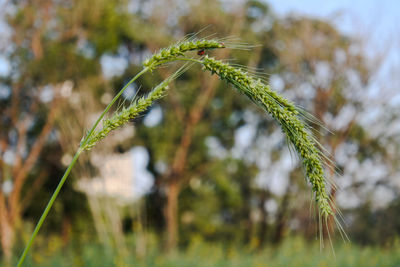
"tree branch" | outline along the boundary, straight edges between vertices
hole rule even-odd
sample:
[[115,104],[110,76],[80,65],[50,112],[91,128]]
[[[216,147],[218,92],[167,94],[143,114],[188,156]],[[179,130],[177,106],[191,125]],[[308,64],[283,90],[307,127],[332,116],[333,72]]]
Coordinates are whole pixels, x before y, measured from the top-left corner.
[[40,154],[45,144],[45,142],[53,127],[57,113],[58,109],[58,101],[56,98],[52,103],[46,123],[42,129],[35,143],[32,147],[30,152],[27,158],[18,172],[14,179],[14,187],[10,197],[10,209],[12,213],[12,218],[14,219],[16,214],[18,214],[19,210],[18,203],[22,187],[26,179],[29,172],[37,161]]

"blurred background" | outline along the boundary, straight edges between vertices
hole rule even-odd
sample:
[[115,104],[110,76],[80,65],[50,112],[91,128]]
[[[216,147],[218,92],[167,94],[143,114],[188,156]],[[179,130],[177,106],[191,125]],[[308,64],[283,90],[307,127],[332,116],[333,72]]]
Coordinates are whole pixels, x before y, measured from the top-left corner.
[[[301,266],[400,266],[400,107],[400,3],[394,0],[366,1],[190,0],[95,0],[38,0],[14,1],[0,0],[0,243],[2,265],[9,266],[18,258],[45,206],[77,148],[82,137],[119,89],[141,69],[141,62],[154,52],[196,32],[199,37],[230,37],[256,46],[250,50],[206,51],[210,55],[244,66],[261,77],[268,79],[273,89],[312,113],[325,127],[314,125],[316,136],[335,160],[327,174],[339,187],[329,192],[343,213],[345,230],[352,242],[346,244],[337,232],[331,235],[336,258],[326,235],[321,253],[317,233],[318,227],[310,192],[297,158],[290,150],[280,129],[270,117],[229,86],[194,66],[174,83],[167,96],[128,125],[114,132],[92,150],[82,156],[52,209],[29,254],[26,266]],[[128,104],[138,95],[144,94],[178,68],[180,64],[173,64],[141,78],[125,92],[118,106]]]

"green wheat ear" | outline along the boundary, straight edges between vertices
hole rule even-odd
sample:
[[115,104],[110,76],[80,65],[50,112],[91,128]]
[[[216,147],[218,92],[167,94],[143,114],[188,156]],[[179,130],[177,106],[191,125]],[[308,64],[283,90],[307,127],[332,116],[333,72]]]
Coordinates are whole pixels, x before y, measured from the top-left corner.
[[201,62],[205,70],[217,75],[222,79],[233,85],[237,89],[248,97],[255,103],[266,111],[279,123],[291,144],[292,144],[302,161],[306,176],[311,185],[315,200],[322,220],[326,221],[329,216],[335,216],[331,206],[331,202],[326,189],[326,181],[323,166],[323,153],[318,149],[317,144],[306,124],[301,117],[299,109],[292,103],[270,89],[270,87],[254,77],[238,68],[233,67],[228,64],[218,60],[205,56]]
[[177,59],[185,55],[185,52],[196,50],[211,49],[221,48],[225,48],[225,44],[217,39],[212,40],[202,39],[193,39],[195,40],[190,40],[175,44],[167,48],[164,48],[154,54],[148,59],[143,62],[143,66],[148,69],[152,71],[158,66],[166,62]]
[[120,111],[116,112],[109,118],[104,120],[102,129],[98,131],[95,130],[90,137],[87,142],[82,148],[84,150],[89,150],[96,145],[99,141],[103,139],[112,131],[122,126],[127,123],[131,119],[136,118],[139,114],[143,112],[148,108],[156,101],[160,99],[165,96],[166,92],[169,88],[169,84],[178,77],[184,72],[188,69],[188,64],[186,64],[158,85],[147,95],[134,100],[128,107],[123,107]]

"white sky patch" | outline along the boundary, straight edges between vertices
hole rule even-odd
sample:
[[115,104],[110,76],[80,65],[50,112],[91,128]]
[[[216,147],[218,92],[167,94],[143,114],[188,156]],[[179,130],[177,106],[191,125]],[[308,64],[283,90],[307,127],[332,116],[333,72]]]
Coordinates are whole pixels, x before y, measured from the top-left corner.
[[400,94],[397,95],[390,99],[390,100],[389,104],[394,107],[399,106],[400,104]]
[[290,99],[310,99],[314,98],[315,94],[315,89],[310,82],[304,82],[296,89],[298,90],[290,90],[285,92]]
[[329,85],[330,86],[332,78],[332,71],[329,63],[328,62],[320,61],[316,63],[316,72],[314,78],[317,85],[323,88],[328,89]]
[[135,167],[133,175],[134,175],[134,179],[135,183],[133,186],[133,191],[135,196],[140,197],[144,195],[149,192],[154,183],[154,178],[152,174],[147,170],[147,165],[149,161],[149,155],[146,149],[140,146],[136,146],[131,150],[132,160]]
[[7,58],[1,55],[0,56],[0,76],[1,76],[5,77],[9,75],[11,71],[11,67],[10,63],[7,59]]
[[367,159],[361,163],[360,168],[357,172],[354,173],[356,180],[356,181],[363,182],[375,183],[384,178],[388,175],[387,165],[374,161],[370,159]]
[[329,125],[329,128],[336,131],[344,130],[350,123],[355,117],[357,111],[354,105],[348,105],[344,106],[340,111],[338,115],[333,119]]
[[393,187],[394,188],[395,188],[400,191],[400,173],[399,171],[395,173],[395,176],[394,174],[391,180],[390,183]]
[[122,95],[125,99],[130,100],[131,100],[136,96],[137,92],[137,87],[135,83],[131,84],[130,84],[123,93]]
[[354,191],[342,190],[338,190],[337,192],[337,196],[336,200],[339,207],[347,209],[356,208],[361,203],[360,198],[357,194],[354,193]]
[[44,103],[48,103],[52,101],[54,97],[54,92],[52,87],[50,86],[45,86],[40,93],[40,100]]
[[168,170],[168,166],[166,162],[164,161],[157,161],[155,164],[155,170],[160,174],[166,174],[167,170]]
[[249,124],[245,124],[245,125],[240,127],[236,130],[234,134],[235,144],[233,150],[234,154],[238,153],[240,154],[251,145],[254,140],[255,135],[256,133],[256,129],[254,125]]
[[128,66],[128,61],[126,58],[118,56],[114,56],[107,54],[106,54],[102,56],[100,60],[101,64],[103,77],[107,78],[105,79],[110,79],[116,76],[118,76],[122,75]]
[[267,188],[274,194],[281,196],[284,194],[289,184],[289,176],[292,170],[296,167],[296,163],[291,156],[289,150],[285,149],[282,153],[281,157],[277,161],[270,164],[260,172],[256,179],[256,184],[261,188]]
[[4,85],[0,84],[0,99],[8,99],[10,97],[11,93],[11,89],[8,87]]
[[3,155],[3,160],[6,164],[11,165],[13,165],[15,160],[15,152],[11,150],[6,150]]
[[206,138],[205,143],[208,148],[209,156],[221,159],[226,158],[228,154],[226,150],[220,143],[217,137],[213,136],[210,136]]
[[272,88],[274,90],[278,92],[284,91],[283,90],[285,86],[285,83],[283,79],[278,75],[277,74],[273,74],[270,78],[270,80],[269,81]]
[[278,209],[278,205],[276,201],[274,199],[271,199],[267,200],[264,204],[264,208],[269,212],[267,213],[274,214],[276,213]]
[[74,85],[75,84],[71,81],[70,80],[66,80],[63,84],[60,89],[60,93],[62,97],[67,98],[69,98],[71,96]]
[[11,180],[7,180],[3,182],[2,186],[2,190],[5,195],[9,195],[12,191],[13,187],[13,182]]
[[346,52],[342,49],[336,49],[335,52],[335,61],[338,65],[342,65],[345,64],[347,57]]
[[[149,156],[147,151],[144,147],[138,146],[133,148],[125,153],[118,153],[103,155],[93,154],[90,159],[93,165],[98,166],[100,177],[84,178],[80,179],[77,184],[78,188],[87,194],[102,197],[100,196],[105,196],[117,199],[123,204],[131,203],[148,193],[154,182],[153,176],[146,168],[149,161]],[[66,161],[69,160],[67,156]]]
[[95,50],[93,46],[85,39],[80,39],[77,44],[77,49],[79,53],[80,53],[87,58],[88,58],[92,59],[95,55]]
[[[246,123],[242,126],[236,129],[234,135],[234,145],[231,150],[231,154],[236,158],[242,158],[247,161],[253,160],[248,155],[249,150],[255,141],[257,126],[260,119],[259,115],[249,110],[246,110],[243,115],[243,117]],[[246,157],[243,155],[246,154]]]
[[376,186],[378,187],[374,188],[373,195],[373,201],[372,201],[374,209],[375,208],[383,208],[387,206],[391,201],[393,201],[396,196],[395,195],[393,191],[393,190],[383,186]]
[[161,123],[163,114],[162,115],[162,110],[160,106],[156,105],[157,106],[152,107],[150,111],[145,117],[144,121],[144,125],[148,127],[154,127]]

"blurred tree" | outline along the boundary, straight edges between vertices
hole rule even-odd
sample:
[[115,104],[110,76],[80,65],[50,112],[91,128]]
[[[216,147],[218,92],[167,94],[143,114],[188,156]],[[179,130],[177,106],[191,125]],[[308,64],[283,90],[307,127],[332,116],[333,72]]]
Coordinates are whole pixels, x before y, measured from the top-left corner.
[[[42,200],[31,201],[45,183],[47,177],[54,174],[51,164],[39,160],[45,148],[47,153],[52,153],[53,164],[59,167],[60,151],[56,149],[58,138],[65,138],[64,134],[53,130],[64,100],[62,97],[71,99],[72,89],[88,89],[93,92],[100,92],[105,83],[102,83],[100,63],[102,54],[116,51],[121,40],[130,32],[129,21],[124,19],[124,13],[117,10],[118,1],[99,1],[94,7],[90,1],[65,1],[40,0],[36,1],[20,1],[14,7],[10,2],[6,10],[8,25],[11,31],[11,39],[13,46],[4,48],[4,52],[7,56],[12,68],[9,76],[2,78],[1,83],[11,93],[1,99],[1,148],[0,176],[3,189],[0,193],[0,210],[1,244],[5,260],[9,261],[11,257],[16,231],[21,228],[21,216],[25,214],[34,216],[36,221],[42,207],[33,215],[27,209],[34,203],[39,204]],[[71,213],[78,212],[86,206],[81,203],[75,208],[69,209],[74,202],[83,202],[81,196],[74,192],[71,186],[66,186],[66,195],[58,201],[65,204],[62,218],[65,229],[70,228]],[[43,195],[43,202],[48,200],[50,192],[55,188],[53,182],[50,187],[43,187],[50,191]],[[66,120],[64,113],[60,120]]]
[[386,207],[377,209],[373,207],[372,203],[367,203],[357,208],[354,214],[354,220],[351,225],[350,230],[355,241],[363,245],[376,245],[389,246],[395,243],[400,233],[400,218],[398,215],[400,208],[399,200],[397,198]]
[[[303,212],[307,197],[291,205],[291,196],[306,188],[298,168],[290,167],[285,171],[288,153],[281,153],[284,142],[283,135],[270,142],[268,136],[279,134],[279,129],[252,106],[236,104],[237,99],[230,99],[223,88],[216,91],[210,107],[205,106],[199,110],[193,100],[193,95],[189,89],[198,87],[196,79],[192,75],[189,81],[185,78],[176,85],[178,90],[185,90],[183,96],[172,90],[167,101],[161,103],[163,118],[155,125],[139,127],[138,135],[149,151],[151,156],[150,168],[157,180],[153,193],[149,196],[150,206],[156,209],[149,213],[157,218],[163,211],[166,221],[168,248],[174,247],[177,241],[177,232],[183,233],[186,242],[190,238],[184,231],[191,229],[213,229],[213,233],[229,229],[214,228],[212,219],[217,203],[212,204],[210,212],[203,220],[195,211],[198,199],[190,197],[195,194],[191,181],[201,193],[204,188],[195,182],[210,177],[203,186],[208,187],[213,184],[211,192],[216,193],[221,189],[217,179],[223,174],[215,172],[219,164],[224,168],[228,158],[233,157],[245,162],[246,168],[254,167],[261,170],[254,181],[241,177],[246,183],[240,185],[241,191],[231,191],[241,194],[243,203],[248,202],[252,204],[242,206],[246,212],[238,215],[239,221],[243,222],[246,242],[256,235],[256,244],[263,245],[267,231],[267,221],[274,221],[274,232],[271,238],[278,243],[284,235],[288,218],[292,218],[295,210]],[[319,120],[337,133],[333,135],[326,135],[325,129],[316,124],[311,125],[323,134],[319,137],[322,144],[327,147],[333,159],[339,146],[345,150],[347,144],[351,145],[358,140],[347,141],[354,129],[361,127],[356,123],[355,112],[363,100],[359,96],[368,84],[373,68],[362,53],[362,43],[343,35],[329,23],[305,18],[291,18],[279,20],[270,15],[268,6],[258,1],[249,1],[244,5],[235,6],[236,14],[245,14],[242,35],[247,40],[262,44],[263,49],[256,49],[250,58],[244,58],[242,54],[235,54],[241,64],[264,68],[269,72],[274,73],[271,78],[278,90],[286,89],[285,94],[296,102],[313,112]],[[228,9],[216,7],[217,3],[207,5],[195,2],[188,7],[191,15],[196,12],[197,16],[182,16],[183,25],[173,25],[178,29],[182,28],[184,33],[198,30],[209,15],[219,33],[227,30],[226,22],[232,19]],[[256,140],[248,148],[242,149],[235,146],[241,130]],[[286,189],[280,192],[270,191],[269,185],[273,183],[262,180],[279,179]],[[228,223],[229,206],[221,206],[215,216],[220,218],[220,222]],[[161,23],[161,19],[156,11],[150,18],[154,24]],[[259,237],[255,232],[252,225],[255,220],[260,222]],[[226,175],[231,177],[229,187],[239,185],[227,170]],[[333,177],[336,166],[331,165],[327,175]],[[185,226],[178,227],[179,220],[185,221]],[[154,41],[149,41],[148,47],[155,46]],[[178,209],[178,198],[184,204]],[[161,32],[168,32],[171,28],[165,27]],[[205,213],[206,201],[201,201]],[[300,213],[297,217],[301,221],[304,216]],[[207,78],[199,83],[207,85]],[[198,116],[205,112],[202,121]],[[335,198],[335,190],[332,190],[332,198]],[[212,236],[204,231],[203,236]],[[166,207],[161,210],[165,199]],[[271,175],[276,168],[277,175]],[[279,206],[273,211],[274,204]],[[217,16],[214,12],[223,12]],[[171,10],[176,7],[172,3]],[[312,218],[307,214],[308,221]],[[259,204],[254,206],[254,200]],[[271,209],[270,215],[266,210]]]
[[[355,160],[361,164],[372,159],[387,159],[382,144],[368,134],[368,130],[357,115],[361,109],[365,112],[365,90],[375,69],[363,52],[361,42],[343,35],[331,23],[302,17],[275,18],[264,1],[179,1],[125,1],[87,0],[73,1],[36,0],[20,2],[9,10],[8,23],[12,31],[12,46],[5,50],[13,68],[9,76],[0,78],[1,85],[11,94],[0,99],[1,105],[0,177],[1,181],[0,206],[1,245],[6,258],[10,258],[15,232],[21,225],[21,216],[37,217],[41,210],[38,203],[44,204],[57,181],[45,179],[59,171],[59,160],[66,162],[96,113],[100,111],[115,92],[141,68],[140,64],[147,55],[180,39],[187,34],[202,31],[199,36],[236,36],[247,43],[261,45],[250,51],[206,51],[209,55],[224,58],[232,58],[262,78],[268,76],[274,89],[281,91],[289,98],[309,110],[336,134],[328,136],[320,125],[312,124],[321,134],[317,137],[339,164],[346,176],[353,175],[347,163]],[[174,83],[167,97],[156,105],[144,116],[137,119],[137,134],[132,140],[128,135],[120,140],[111,136],[93,153],[118,152],[128,150],[132,143],[144,145],[150,154],[148,170],[155,176],[155,184],[146,199],[147,211],[142,213],[151,230],[164,231],[166,248],[172,249],[178,244],[185,245],[198,236],[210,241],[242,242],[261,247],[268,241],[280,242],[289,228],[308,234],[311,216],[308,212],[309,197],[300,168],[293,164],[281,130],[260,110],[219,81],[194,67]],[[86,224],[87,213],[83,198],[70,186],[57,202],[63,207],[54,220],[63,225],[67,234],[72,224]],[[144,93],[172,72],[172,68],[163,68],[138,80]],[[87,158],[81,158],[81,167],[76,170],[77,176],[92,176],[97,172]],[[351,193],[358,189],[354,183],[345,189]],[[93,217],[103,216],[92,209]],[[339,184],[344,183],[344,178],[335,178]],[[134,95],[138,90],[135,84],[131,89]],[[83,215],[78,220],[73,214]],[[98,219],[94,226],[100,228]],[[335,174],[328,171],[330,178]],[[55,124],[60,128],[53,130]]]
[[[178,228],[178,223],[182,218],[183,214],[193,214],[190,210],[196,208],[186,204],[194,202],[188,194],[180,195],[181,190],[188,191],[187,184],[197,180],[201,177],[217,178],[222,172],[215,173],[225,164],[225,159],[218,159],[209,156],[209,149],[206,145],[207,141],[217,136],[226,140],[227,145],[232,146],[233,134],[234,129],[241,123],[242,101],[237,99],[235,95],[227,92],[226,85],[220,86],[215,78],[210,79],[209,74],[203,74],[195,70],[189,72],[181,81],[177,82],[166,101],[160,102],[163,112],[163,119],[158,125],[147,127],[139,127],[138,136],[149,150],[151,156],[150,169],[156,177],[156,184],[155,191],[149,197],[150,202],[166,200],[165,208],[160,211],[161,203],[155,204],[155,214],[164,214],[167,231],[167,248],[171,249],[176,246],[178,239],[178,232],[182,232],[183,228]],[[179,18],[179,25],[175,26],[185,33],[197,32],[212,21],[213,27],[202,32],[202,36],[210,32],[217,32],[219,36],[240,36],[248,27],[246,8],[242,4],[232,8],[231,13],[224,12],[221,3],[213,1],[208,2],[193,1],[187,7],[193,11],[185,13],[190,14],[196,13],[198,16],[184,15]],[[245,59],[243,58],[240,63],[245,64],[257,62],[258,53]],[[215,56],[224,58],[229,57],[227,51],[217,52]],[[234,118],[235,122],[232,121],[232,110],[237,110],[236,114],[238,118]],[[241,178],[248,183],[252,180],[247,176]],[[155,25],[160,18],[155,13],[154,17]],[[178,206],[179,198],[184,203],[182,208]],[[235,191],[236,195],[244,192],[245,188],[243,190]],[[229,182],[228,176],[223,175],[225,182]],[[196,203],[206,203],[196,199]],[[223,226],[221,223],[218,229],[222,230]],[[219,189],[215,189],[214,194],[217,194]],[[245,202],[250,195],[248,191]],[[165,71],[160,74],[165,77]],[[201,227],[211,227],[207,224]],[[224,213],[221,209],[218,213]],[[165,33],[169,29],[164,29]],[[245,217],[249,218],[249,213]],[[216,214],[212,216],[221,216]],[[211,179],[210,183],[214,184]]]
[[[9,25],[14,31],[10,38],[16,46],[11,48],[7,47],[4,52],[8,53],[12,68],[9,76],[2,79],[2,85],[10,92],[7,96],[1,99],[1,125],[0,140],[1,146],[0,151],[1,155],[0,174],[2,186],[0,193],[0,211],[1,245],[6,265],[10,262],[16,232],[21,226],[21,217],[29,203],[30,194],[21,194],[30,174],[34,173],[37,177],[36,184],[41,183],[47,174],[45,170],[40,170],[37,166],[38,159],[52,131],[59,110],[58,106],[60,101],[59,92],[62,87],[67,85],[57,84],[50,86],[37,80],[42,78],[46,79],[51,77],[34,77],[31,65],[43,59],[43,53],[41,39],[45,25],[50,19],[48,12],[49,5],[44,8],[33,11],[31,6],[24,11],[18,10],[13,17],[9,16]],[[41,16],[43,24],[32,27],[35,15]],[[31,190],[31,194],[38,190],[38,186],[34,186]]]

